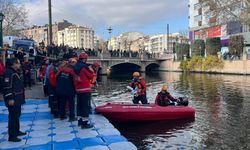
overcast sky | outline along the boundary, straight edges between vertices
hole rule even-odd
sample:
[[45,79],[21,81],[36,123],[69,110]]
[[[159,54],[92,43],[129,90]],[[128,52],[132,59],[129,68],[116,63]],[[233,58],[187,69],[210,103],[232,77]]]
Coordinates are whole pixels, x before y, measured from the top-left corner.
[[[91,26],[96,32],[100,36],[107,37],[108,33],[106,29],[110,26],[114,29],[112,35],[117,35],[123,32],[132,31],[137,31],[152,35],[153,34],[166,33],[166,27],[168,22],[170,25],[170,32],[177,32],[181,30],[188,30],[188,0],[52,0],[52,12],[53,22],[58,21],[65,19],[75,24]],[[48,0],[16,0],[17,2],[25,4],[25,5],[29,12],[29,25],[43,25],[48,23]]]

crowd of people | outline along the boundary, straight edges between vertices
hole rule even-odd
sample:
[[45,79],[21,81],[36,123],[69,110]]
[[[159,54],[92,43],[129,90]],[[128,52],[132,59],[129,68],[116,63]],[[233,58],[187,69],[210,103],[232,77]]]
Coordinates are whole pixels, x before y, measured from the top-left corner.
[[[44,94],[48,96],[48,103],[54,118],[59,118],[63,120],[67,118],[66,108],[70,109],[69,110],[69,121],[78,121],[78,125],[82,128],[91,128],[93,125],[90,123],[88,118],[91,111],[91,89],[95,86],[97,77],[97,73],[100,66],[96,61],[90,65],[86,64],[88,57],[88,53],[82,52],[78,55],[74,55],[70,58],[50,59],[44,56],[43,63],[40,68],[39,74],[39,78],[43,81],[44,90]],[[21,114],[21,105],[25,103],[25,85],[30,87],[31,83],[30,82],[31,71],[32,66],[27,57],[23,58],[22,63],[17,57],[13,57],[6,60],[6,68],[3,63],[0,64],[1,86],[2,87],[1,91],[3,95],[5,103],[8,109],[9,113],[8,129],[9,135],[9,141],[18,142],[22,140],[18,136],[27,134],[25,132],[21,132],[20,129],[19,119]],[[75,95],[77,98],[77,102],[75,102]],[[75,104],[77,105],[76,110],[75,109]]]

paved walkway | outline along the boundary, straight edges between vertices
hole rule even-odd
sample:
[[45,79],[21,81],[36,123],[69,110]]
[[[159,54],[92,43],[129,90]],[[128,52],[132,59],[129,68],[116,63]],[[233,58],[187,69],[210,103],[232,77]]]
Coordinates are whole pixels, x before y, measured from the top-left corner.
[[114,128],[112,124],[104,117],[100,115],[96,114],[90,115],[91,122],[93,123],[94,127],[90,129],[82,129],[77,126],[77,121],[73,122],[69,122],[66,120],[62,121],[58,119],[54,119],[49,112],[50,111],[47,104],[47,100],[27,100],[25,105],[23,106],[20,126],[21,126],[21,131],[26,131],[28,134],[22,137],[22,141],[17,143],[7,141],[8,138],[7,131],[8,111],[1,100],[0,105],[0,149],[3,150],[11,149],[20,150],[59,150],[74,149],[97,150],[131,150],[138,149],[130,142],[128,142],[126,138],[122,136],[118,130]]

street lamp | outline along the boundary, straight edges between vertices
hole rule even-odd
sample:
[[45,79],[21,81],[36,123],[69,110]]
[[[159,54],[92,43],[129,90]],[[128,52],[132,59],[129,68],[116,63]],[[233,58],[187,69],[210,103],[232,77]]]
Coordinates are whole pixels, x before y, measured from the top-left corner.
[[[3,13],[0,13],[0,47],[3,48],[3,31],[2,26],[4,18],[5,17]],[[3,61],[2,59],[4,66],[5,64],[5,51],[2,52],[3,57],[2,55]]]
[[81,47],[83,50],[83,40],[85,39],[81,38]]
[[62,31],[62,44],[64,47],[64,33]]

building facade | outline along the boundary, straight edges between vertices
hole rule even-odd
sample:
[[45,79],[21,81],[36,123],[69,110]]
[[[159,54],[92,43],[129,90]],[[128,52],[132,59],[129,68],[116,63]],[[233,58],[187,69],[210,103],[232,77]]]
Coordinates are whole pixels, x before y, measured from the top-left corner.
[[[39,43],[43,42],[46,46],[48,43],[48,25],[44,25],[46,26],[33,26],[33,27],[21,30],[20,32],[22,36],[28,38],[28,39],[32,39],[36,42]],[[68,20],[64,20],[60,22],[56,22],[56,23],[52,25],[52,42],[57,45],[58,45],[58,31],[60,31],[69,26],[73,24],[67,21]]]
[[166,34],[162,34],[150,36],[150,37],[147,44],[146,41],[144,44],[147,48],[150,53],[173,53],[175,45],[178,43],[188,43],[188,38],[184,36],[180,36],[180,34],[179,33],[169,34],[169,41],[168,39],[168,35]]
[[[189,0],[189,5],[188,3],[189,11],[189,38],[191,43],[195,40],[199,39],[203,39],[205,41],[209,38],[219,37],[221,40],[221,44],[223,49],[228,47],[229,43],[230,36],[235,35],[243,35],[247,44],[250,44],[250,26],[242,24],[240,21],[230,20],[230,19],[224,23],[220,23],[220,20],[219,15],[217,18],[212,16],[208,16],[206,11],[210,10],[210,8],[204,7],[202,7],[201,2],[201,0]],[[242,9],[238,6],[233,12],[239,10],[237,9]]]
[[61,45],[67,45],[71,47],[80,48],[94,49],[94,31],[92,28],[80,26],[78,25],[73,25],[68,27],[63,30],[62,30],[57,33],[58,39],[58,44]]

